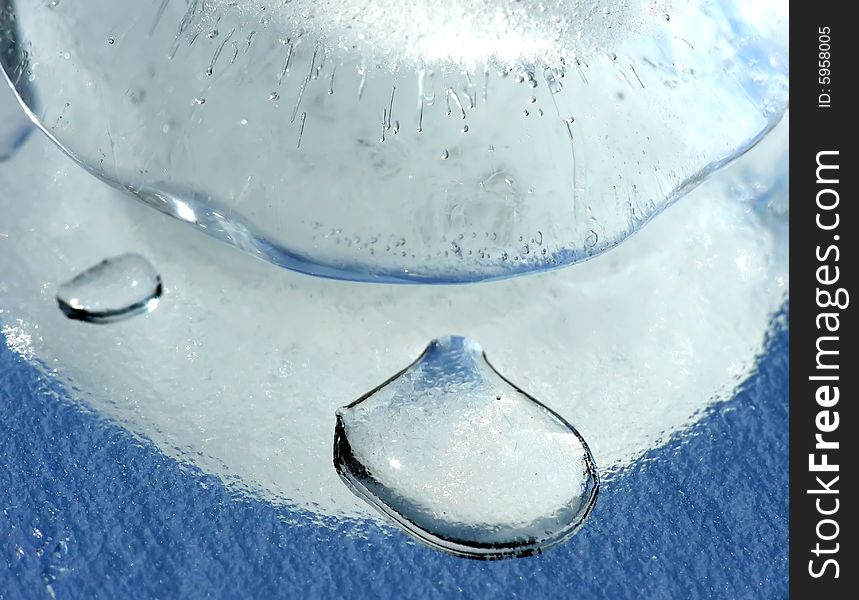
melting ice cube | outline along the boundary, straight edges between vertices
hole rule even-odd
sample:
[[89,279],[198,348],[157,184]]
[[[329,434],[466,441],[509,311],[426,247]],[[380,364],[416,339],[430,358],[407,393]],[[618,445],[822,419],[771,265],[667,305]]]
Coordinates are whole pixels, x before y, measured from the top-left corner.
[[69,318],[93,323],[104,324],[123,320],[155,309],[162,294],[162,282],[160,276],[148,260],[138,254],[128,253],[103,260],[60,286],[57,293],[57,301],[61,310]]
[[274,264],[317,275],[373,281],[460,282],[498,278],[580,262],[613,248],[714,170],[745,152],[781,118],[788,98],[787,3],[780,0],[654,0],[559,2],[488,0],[292,0],[190,0],[186,1],[92,0],[85,2],[0,2],[0,66],[40,124],[62,148],[94,174],[190,226]]
[[433,547],[459,556],[486,559],[528,555],[568,540],[579,527],[595,505],[600,480],[587,443],[571,424],[501,376],[486,359],[479,344],[464,337],[447,337],[434,340],[415,363],[354,403],[338,411],[334,447],[334,466],[350,488],[413,536]]

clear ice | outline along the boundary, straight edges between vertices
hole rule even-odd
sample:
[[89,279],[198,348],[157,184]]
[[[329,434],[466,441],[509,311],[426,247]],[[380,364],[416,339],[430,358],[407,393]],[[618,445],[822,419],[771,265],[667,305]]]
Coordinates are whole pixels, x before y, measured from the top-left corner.
[[129,253],[105,259],[79,274],[59,287],[56,298],[61,311],[70,319],[100,324],[106,324],[124,320],[136,315],[152,311],[156,308],[162,294],[162,284],[161,277],[148,260],[138,254]]
[[334,447],[334,463],[343,480],[356,493],[420,541],[438,549],[461,556],[486,559],[530,555],[568,540],[585,520],[596,502],[600,478],[586,442],[569,422],[502,377],[487,360],[480,345],[467,338],[452,336],[433,340],[416,362],[354,403],[337,411]]
[[253,255],[288,268],[324,276],[382,282],[465,282],[549,269],[589,259],[617,245],[714,170],[746,151],[779,121],[787,104],[787,4],[781,0],[594,1],[580,2],[409,0],[352,1],[92,0],[85,2],[0,2],[0,64],[40,125],[76,160],[98,176],[149,205]]

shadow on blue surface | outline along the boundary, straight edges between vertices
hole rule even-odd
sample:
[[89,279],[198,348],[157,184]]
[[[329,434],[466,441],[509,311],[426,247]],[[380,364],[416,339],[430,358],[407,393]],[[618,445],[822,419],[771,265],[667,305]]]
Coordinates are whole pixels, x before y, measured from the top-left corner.
[[[787,531],[788,331],[780,324],[772,333],[757,370],[731,401],[718,406],[682,436],[651,452],[627,472],[606,483],[594,513],[579,535],[558,549],[534,558],[488,563],[453,558],[412,543],[403,535],[368,524],[362,537],[350,535],[355,526],[346,523],[330,528],[302,521],[300,513],[234,494],[218,479],[177,464],[149,444],[67,400],[61,388],[0,344],[0,599],[35,598],[295,597],[450,597],[605,598],[770,598],[787,596]],[[786,309],[775,322],[786,323]]]

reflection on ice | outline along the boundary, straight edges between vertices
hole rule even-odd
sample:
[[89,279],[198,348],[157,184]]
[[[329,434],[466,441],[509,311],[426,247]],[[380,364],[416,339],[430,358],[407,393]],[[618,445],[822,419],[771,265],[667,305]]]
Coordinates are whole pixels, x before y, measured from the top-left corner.
[[11,92],[6,89],[3,80],[2,73],[0,73],[0,162],[8,158],[24,141],[33,127],[32,123],[28,120],[23,111],[13,99]]
[[340,475],[353,491],[421,541],[443,551],[471,558],[488,559],[535,554],[570,538],[593,508],[600,484],[593,458],[585,441],[569,423],[496,373],[477,343],[459,336],[435,339],[415,363],[378,388],[338,412],[334,446],[334,462]]

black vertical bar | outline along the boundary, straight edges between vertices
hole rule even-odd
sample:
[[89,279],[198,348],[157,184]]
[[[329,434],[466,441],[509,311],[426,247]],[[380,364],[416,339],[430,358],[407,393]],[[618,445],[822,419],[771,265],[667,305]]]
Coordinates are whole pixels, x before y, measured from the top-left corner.
[[859,594],[854,518],[857,483],[855,464],[857,428],[855,422],[859,369],[853,299],[855,272],[859,268],[854,239],[859,233],[855,179],[859,174],[853,137],[859,128],[852,116],[856,111],[853,80],[856,69],[857,24],[848,16],[852,4],[844,2],[792,2],[790,24],[791,129],[790,152],[790,247],[791,261],[790,338],[790,589],[792,598],[850,599]]

